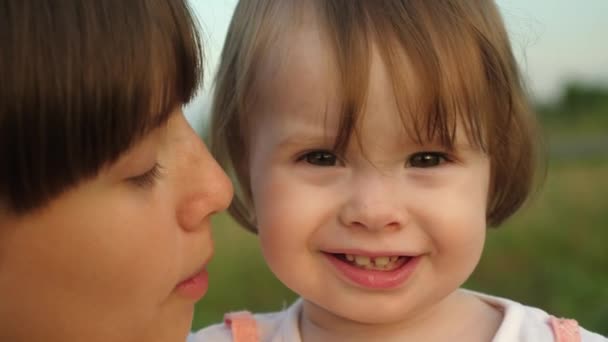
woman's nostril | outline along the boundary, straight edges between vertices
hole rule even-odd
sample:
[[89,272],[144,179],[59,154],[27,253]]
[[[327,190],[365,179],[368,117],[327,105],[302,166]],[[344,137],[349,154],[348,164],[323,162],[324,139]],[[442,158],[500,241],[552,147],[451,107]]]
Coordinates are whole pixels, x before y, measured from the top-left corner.
[[201,227],[201,222],[205,220],[206,217],[210,215],[213,211],[209,206],[209,203],[203,198],[195,198],[187,201],[183,203],[177,214],[179,223],[182,228],[189,231],[195,230]]
[[231,202],[233,194],[233,187],[230,181],[224,172],[217,166],[217,172],[213,171],[205,179],[192,179],[188,187],[192,193],[184,200],[178,213],[180,225],[187,230],[193,230],[201,226],[201,222],[207,219],[214,214],[226,210]]

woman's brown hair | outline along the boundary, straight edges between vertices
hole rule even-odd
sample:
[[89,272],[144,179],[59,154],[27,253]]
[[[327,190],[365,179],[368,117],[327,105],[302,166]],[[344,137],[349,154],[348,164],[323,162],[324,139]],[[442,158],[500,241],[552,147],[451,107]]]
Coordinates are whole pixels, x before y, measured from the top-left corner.
[[[249,127],[255,116],[256,103],[261,97],[260,76],[272,55],[277,62],[277,53],[291,32],[311,22],[301,19],[312,12],[315,24],[320,25],[332,51],[341,90],[342,113],[339,133],[334,146],[339,152],[348,145],[364,106],[368,83],[372,45],[379,50],[392,78],[397,103],[409,135],[418,142],[439,141],[447,148],[453,148],[457,125],[461,125],[470,143],[487,154],[491,162],[491,184],[488,196],[487,221],[490,226],[497,226],[514,213],[525,201],[534,187],[539,163],[536,124],[500,13],[492,0],[373,0],[312,0],[308,1],[284,0],[248,0],[239,2],[232,20],[223,50],[214,92],[211,129],[211,149],[217,159],[233,177],[237,190],[230,212],[241,225],[256,232],[249,178],[247,172]],[[415,91],[407,87],[413,78],[420,83]]]
[[113,0],[93,1],[71,0],[0,0],[0,199],[11,210],[21,213],[43,206],[63,191],[83,180],[93,176],[103,167],[114,161],[148,131],[164,123],[174,108],[188,101],[196,91],[201,75],[201,51],[196,25],[185,0]]

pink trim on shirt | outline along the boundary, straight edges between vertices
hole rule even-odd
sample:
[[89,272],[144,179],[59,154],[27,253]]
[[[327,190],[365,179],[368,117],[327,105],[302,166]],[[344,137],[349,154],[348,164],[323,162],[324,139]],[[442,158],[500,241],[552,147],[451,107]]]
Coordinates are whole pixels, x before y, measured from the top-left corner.
[[571,319],[557,318],[551,315],[549,322],[554,333],[556,342],[581,342],[580,330],[577,321]]
[[[233,342],[258,342],[259,338],[256,320],[250,312],[246,311],[225,314],[224,323],[231,329]],[[555,342],[581,342],[580,329],[577,320],[559,318],[550,315],[549,323],[555,336]]]
[[246,311],[242,311],[238,312],[229,313],[224,316],[224,322],[227,326],[231,328],[232,336],[234,342],[258,342],[259,340],[257,326],[255,319],[250,312]]

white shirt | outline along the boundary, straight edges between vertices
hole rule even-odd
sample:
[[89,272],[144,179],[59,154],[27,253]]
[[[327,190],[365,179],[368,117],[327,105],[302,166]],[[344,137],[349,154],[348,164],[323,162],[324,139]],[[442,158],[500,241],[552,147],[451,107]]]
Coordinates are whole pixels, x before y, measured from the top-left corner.
[[[490,305],[503,312],[503,320],[496,334],[491,342],[554,342],[554,336],[548,321],[551,316],[540,309],[526,306],[511,300],[468,291]],[[260,342],[302,342],[298,327],[299,317],[302,307],[302,299],[299,299],[287,309],[279,312],[254,315],[260,335]],[[225,324],[216,324],[203,329],[189,336],[188,342],[228,342],[232,341],[230,329]],[[582,342],[608,342],[607,338],[580,328]]]

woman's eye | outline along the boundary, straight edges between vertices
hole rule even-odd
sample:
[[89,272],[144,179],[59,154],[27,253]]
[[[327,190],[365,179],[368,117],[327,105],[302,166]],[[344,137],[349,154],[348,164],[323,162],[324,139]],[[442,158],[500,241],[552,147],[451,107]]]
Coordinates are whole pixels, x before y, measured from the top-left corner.
[[338,162],[336,155],[330,152],[326,151],[314,151],[307,153],[299,159],[307,162],[307,163],[318,166],[335,166]]
[[144,188],[153,186],[157,180],[162,176],[162,166],[156,162],[155,164],[151,169],[140,175],[128,178],[127,181],[138,187]]
[[410,156],[408,163],[407,163],[409,167],[421,168],[425,168],[434,167],[439,165],[445,162],[450,161],[445,153],[437,152],[419,152]]

